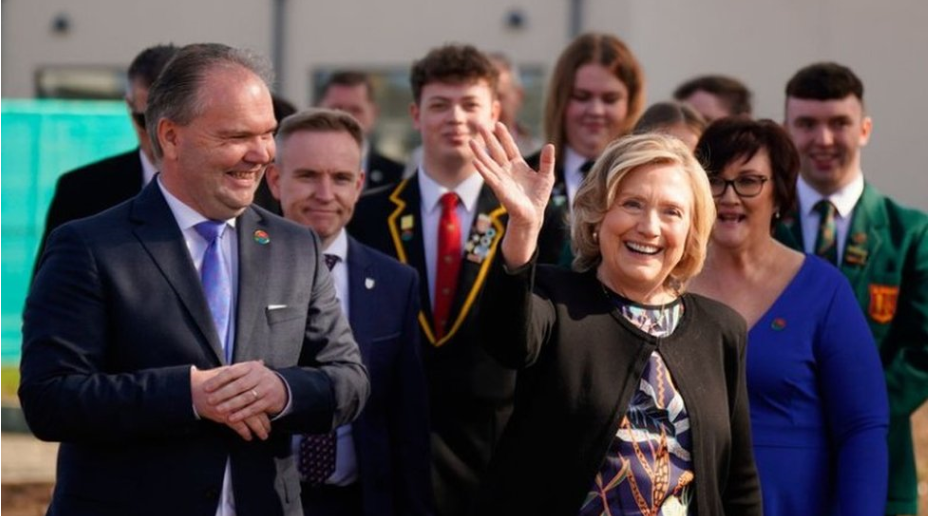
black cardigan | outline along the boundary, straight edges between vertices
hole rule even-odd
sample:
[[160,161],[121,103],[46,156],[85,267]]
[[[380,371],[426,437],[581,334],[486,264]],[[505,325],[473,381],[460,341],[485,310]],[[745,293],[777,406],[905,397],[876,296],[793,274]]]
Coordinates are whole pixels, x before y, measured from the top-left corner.
[[479,325],[487,351],[505,366],[520,370],[514,412],[495,453],[475,507],[475,514],[535,514],[576,516],[633,397],[651,352],[658,349],[685,401],[692,429],[696,508],[699,515],[758,515],[762,513],[760,488],[753,457],[745,373],[746,321],[725,305],[694,294],[683,295],[684,315],[672,336],[658,339],[639,330],[623,317],[607,297],[593,271],[582,274],[554,267],[529,265],[508,273],[496,262],[485,290]]

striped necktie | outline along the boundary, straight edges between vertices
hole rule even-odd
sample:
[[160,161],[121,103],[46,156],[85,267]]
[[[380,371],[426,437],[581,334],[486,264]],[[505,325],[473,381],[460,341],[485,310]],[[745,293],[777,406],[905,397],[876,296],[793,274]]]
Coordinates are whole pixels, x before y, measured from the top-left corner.
[[815,254],[836,266],[838,262],[837,257],[837,249],[836,226],[835,220],[836,208],[829,200],[823,198],[813,207],[820,217],[818,231],[815,246]]

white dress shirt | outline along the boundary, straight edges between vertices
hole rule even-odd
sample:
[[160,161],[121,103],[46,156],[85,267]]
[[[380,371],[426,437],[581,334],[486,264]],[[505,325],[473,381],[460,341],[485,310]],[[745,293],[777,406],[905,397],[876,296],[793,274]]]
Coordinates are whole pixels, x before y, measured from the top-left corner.
[[[170,193],[159,179],[158,185],[184,237],[186,245],[198,274],[200,273],[204,256],[209,244],[195,229],[196,225],[209,219],[185,204]],[[233,315],[230,319],[228,334],[226,345],[234,349],[235,331],[235,309],[237,305],[238,273],[238,248],[237,235],[235,231],[235,219],[226,220],[227,226],[220,237],[224,263],[231,270],[232,294],[231,308]],[[224,474],[222,490],[216,516],[235,516],[235,505],[233,491],[231,487],[231,472],[230,463],[227,458]]]
[[158,171],[154,164],[150,161],[144,152],[139,148],[140,161],[141,161],[143,177],[142,185],[143,187],[149,184],[154,177]]
[[[332,475],[326,480],[326,484],[342,486],[350,485],[358,480],[358,472],[356,455],[351,424],[337,427],[336,468]],[[348,255],[348,242],[347,233],[344,227],[328,247],[324,249],[324,253],[338,256],[339,260],[331,270],[338,298],[343,312],[349,318],[350,294],[347,263]],[[297,455],[299,452],[299,440],[300,436],[296,436]]]
[[565,146],[564,169],[564,179],[569,205],[572,209],[574,199],[579,188],[585,176],[581,173],[580,169],[588,159],[577,153],[568,146]]
[[456,210],[461,226],[461,246],[462,252],[465,247],[476,211],[476,204],[484,182],[482,176],[476,172],[459,184],[454,190],[450,190],[434,181],[425,170],[423,165],[419,167],[419,177],[423,239],[429,291],[433,307],[436,276],[436,263],[438,252],[438,246],[437,233],[441,215],[440,199],[446,192],[453,191],[459,196],[460,201]]
[[814,207],[821,199],[828,199],[836,208],[835,222],[838,264],[840,267],[854,208],[862,195],[864,188],[863,174],[859,174],[852,182],[830,195],[824,196],[817,192],[800,176],[797,181],[797,191],[802,229],[804,250],[809,253],[814,254],[817,235],[821,217]]

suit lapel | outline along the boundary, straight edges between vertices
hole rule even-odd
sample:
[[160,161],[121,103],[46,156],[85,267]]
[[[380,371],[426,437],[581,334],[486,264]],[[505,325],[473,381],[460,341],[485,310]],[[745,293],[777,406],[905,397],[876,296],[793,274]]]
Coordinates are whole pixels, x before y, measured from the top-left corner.
[[236,225],[239,257],[238,269],[239,283],[237,295],[236,323],[233,356],[233,362],[240,361],[241,357],[262,356],[256,350],[247,348],[262,344],[254,342],[250,337],[254,329],[257,317],[264,314],[266,307],[261,304],[267,299],[262,294],[265,290],[270,258],[270,247],[273,243],[273,236],[268,233],[266,223],[262,216],[250,207],[238,217]]
[[201,282],[175,218],[154,180],[134,199],[130,216],[136,224],[134,232],[140,243],[146,250],[168,283],[178,296],[211,349],[218,363],[224,362],[222,349],[206,299],[201,286]]
[[372,334],[370,326],[374,319],[372,311],[380,308],[375,301],[375,289],[381,286],[377,276],[376,271],[366,249],[357,241],[349,236],[347,261],[348,271],[349,303],[349,317],[350,325],[364,355],[367,336]]
[[421,198],[418,177],[418,171],[413,176],[399,183],[390,196],[390,200],[394,208],[388,217],[387,223],[394,248],[395,255],[400,262],[410,265],[420,272],[423,281],[420,281],[420,306],[419,323],[424,333],[430,341],[434,341],[434,334],[431,327],[432,316],[431,307],[431,299],[427,277],[428,268],[425,262],[423,228],[421,216]]
[[862,287],[861,282],[868,277],[866,272],[871,262],[871,257],[878,254],[882,241],[882,234],[887,224],[887,214],[882,210],[879,195],[869,184],[865,184],[864,190],[860,199],[854,209],[851,222],[845,242],[844,253],[841,262],[841,269],[857,292]]

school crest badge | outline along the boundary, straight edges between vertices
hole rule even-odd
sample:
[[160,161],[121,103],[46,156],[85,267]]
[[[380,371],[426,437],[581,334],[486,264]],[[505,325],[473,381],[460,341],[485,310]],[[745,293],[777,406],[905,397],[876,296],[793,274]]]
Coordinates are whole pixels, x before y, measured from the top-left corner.
[[880,324],[885,324],[891,321],[896,313],[899,290],[898,286],[871,284],[869,288],[870,299],[868,313],[869,317]]

